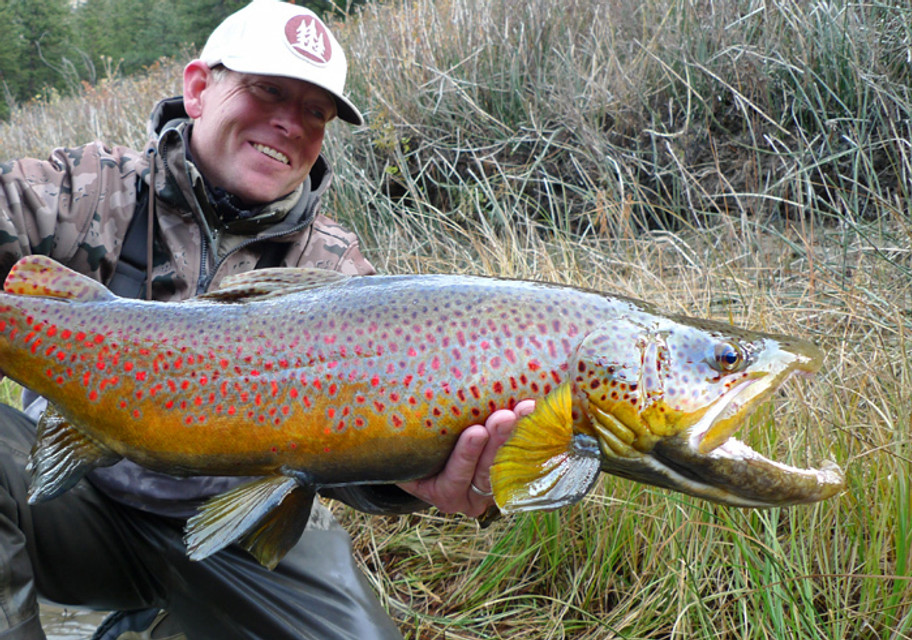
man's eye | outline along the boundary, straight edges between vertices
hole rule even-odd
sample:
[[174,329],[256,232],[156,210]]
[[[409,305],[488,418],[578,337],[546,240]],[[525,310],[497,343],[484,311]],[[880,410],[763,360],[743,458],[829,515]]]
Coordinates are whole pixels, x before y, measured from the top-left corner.
[[278,87],[271,85],[259,83],[251,84],[252,89],[257,96],[273,102],[281,100],[282,96],[282,92]]

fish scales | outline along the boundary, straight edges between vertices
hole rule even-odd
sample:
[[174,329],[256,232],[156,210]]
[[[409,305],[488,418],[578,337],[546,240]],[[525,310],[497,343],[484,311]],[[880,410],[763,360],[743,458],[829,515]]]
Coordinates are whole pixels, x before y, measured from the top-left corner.
[[[150,454],[171,456],[170,466],[215,474],[231,473],[240,463],[251,473],[270,473],[284,465],[307,468],[322,483],[339,480],[333,471],[377,461],[366,480],[385,481],[421,459],[413,474],[427,475],[443,465],[448,449],[463,428],[524,398],[547,394],[564,379],[575,338],[592,327],[596,317],[621,303],[600,296],[523,282],[402,276],[350,280],[343,285],[303,291],[253,305],[199,301],[180,305],[119,300],[79,304],[47,298],[17,299],[18,318],[5,311],[1,359],[29,362],[17,381],[48,397],[66,396],[65,416],[99,434],[118,434],[121,453],[154,467]],[[408,441],[380,458],[388,440]]]
[[524,281],[449,275],[349,277],[317,269],[269,269],[231,277],[220,290],[179,304],[121,300],[99,284],[42,256],[30,256],[15,264],[0,294],[0,371],[50,400],[29,459],[31,503],[50,499],[69,489],[89,470],[125,458],[169,474],[263,476],[207,502],[186,526],[190,559],[201,559],[237,541],[266,566],[274,566],[302,533],[315,492],[322,487],[402,481],[429,476],[442,468],[462,431],[500,409],[534,397],[535,411],[520,420],[490,469],[496,507],[504,513],[556,508],[577,502],[591,490],[602,472],[736,506],[755,507],[813,502],[837,494],[845,484],[840,469],[826,460],[821,469],[801,469],[768,460],[731,436],[750,413],[795,373],[814,373],[823,361],[818,347],[801,339],[751,331],[712,321],[661,313],[648,303],[573,287]]

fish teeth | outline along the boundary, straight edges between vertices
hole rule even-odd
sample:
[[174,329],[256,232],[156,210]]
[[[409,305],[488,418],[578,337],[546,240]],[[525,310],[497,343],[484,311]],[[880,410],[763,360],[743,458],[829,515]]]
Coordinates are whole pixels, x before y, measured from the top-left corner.
[[254,142],[253,147],[262,153],[285,164],[290,164],[289,158],[284,154],[277,150],[267,146]]

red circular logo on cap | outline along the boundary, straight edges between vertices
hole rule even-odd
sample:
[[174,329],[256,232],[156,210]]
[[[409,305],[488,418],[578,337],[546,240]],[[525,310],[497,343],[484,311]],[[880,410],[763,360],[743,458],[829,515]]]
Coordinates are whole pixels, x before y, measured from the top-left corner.
[[330,37],[325,25],[315,16],[307,15],[301,15],[290,19],[285,26],[285,33],[287,44],[298,55],[312,62],[319,64],[325,64],[330,61],[332,53]]

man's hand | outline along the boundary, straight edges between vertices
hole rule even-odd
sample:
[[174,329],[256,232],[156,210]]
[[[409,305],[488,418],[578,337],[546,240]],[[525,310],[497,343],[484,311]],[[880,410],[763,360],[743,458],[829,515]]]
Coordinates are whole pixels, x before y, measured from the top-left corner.
[[433,505],[445,513],[463,513],[471,517],[479,517],[493,502],[493,497],[481,495],[472,489],[473,484],[480,492],[491,493],[490,467],[499,448],[509,438],[519,418],[531,412],[534,407],[534,400],[525,400],[518,403],[513,410],[499,410],[490,415],[483,425],[473,425],[463,431],[444,469],[438,475],[423,479],[399,484],[403,490]]

